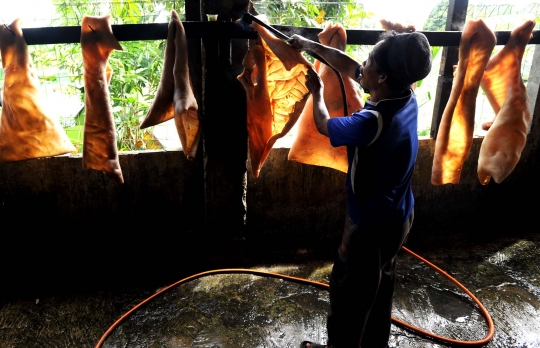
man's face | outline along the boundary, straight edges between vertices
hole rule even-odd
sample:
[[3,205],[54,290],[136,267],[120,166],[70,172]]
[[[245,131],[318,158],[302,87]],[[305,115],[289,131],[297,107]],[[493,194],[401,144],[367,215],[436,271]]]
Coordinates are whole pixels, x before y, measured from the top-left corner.
[[377,88],[379,81],[380,76],[377,70],[377,65],[374,59],[374,54],[378,48],[378,43],[369,54],[368,59],[362,63],[361,71],[362,77],[359,81],[360,85],[363,89],[365,93],[370,93],[369,90],[372,89]]

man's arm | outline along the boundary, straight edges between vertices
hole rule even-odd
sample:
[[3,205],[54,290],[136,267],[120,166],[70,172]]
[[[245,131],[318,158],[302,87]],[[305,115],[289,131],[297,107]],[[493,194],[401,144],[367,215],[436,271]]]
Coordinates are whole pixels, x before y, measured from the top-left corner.
[[311,67],[309,67],[306,78],[306,86],[312,94],[313,102],[313,111],[314,121],[317,129],[322,135],[329,136],[327,125],[330,116],[326,107],[324,100],[324,85],[320,77],[316,71]]
[[326,46],[298,35],[294,34],[288,42],[294,48],[306,51],[311,51],[321,57],[333,68],[339,71],[343,75],[348,76],[356,81],[356,70],[361,64],[342,51],[329,46]]

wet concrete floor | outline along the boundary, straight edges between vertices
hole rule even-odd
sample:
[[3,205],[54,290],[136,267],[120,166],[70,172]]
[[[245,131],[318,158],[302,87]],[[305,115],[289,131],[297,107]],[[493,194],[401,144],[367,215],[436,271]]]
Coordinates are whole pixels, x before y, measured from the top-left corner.
[[[23,296],[0,297],[0,348],[96,347],[102,338],[101,347],[195,347],[200,348],[261,347],[297,347],[302,340],[326,341],[325,318],[328,299],[326,290],[307,284],[258,275],[226,273],[204,276],[173,286],[174,282],[152,287],[115,288],[111,290],[73,291],[57,294],[50,292],[42,296],[29,292]],[[479,299],[493,320],[495,333],[489,342],[480,346],[492,348],[524,347],[531,348],[540,347],[540,232],[513,232],[493,234],[489,238],[457,233],[450,236],[433,236],[409,239],[408,248],[441,268],[460,282]],[[456,285],[421,261],[402,251],[399,260],[394,310],[394,317],[429,332],[458,341],[480,341],[488,335],[488,324],[479,307]],[[262,265],[253,268],[326,283],[331,267],[331,260],[316,262]],[[392,325],[390,347],[440,347],[457,346],[415,332],[398,325]],[[127,312],[159,291],[163,291],[120,321],[117,327],[106,334],[107,330]]]

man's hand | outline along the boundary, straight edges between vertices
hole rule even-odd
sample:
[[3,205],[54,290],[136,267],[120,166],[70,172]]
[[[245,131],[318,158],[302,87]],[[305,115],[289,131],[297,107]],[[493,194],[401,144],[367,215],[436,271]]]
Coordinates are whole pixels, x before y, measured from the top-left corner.
[[315,42],[312,41],[304,37],[297,34],[293,34],[290,39],[286,41],[293,47],[293,48],[301,50],[310,50]]
[[312,67],[308,67],[306,78],[306,86],[311,93],[314,94],[320,94],[321,92],[324,87],[322,80],[317,72]]

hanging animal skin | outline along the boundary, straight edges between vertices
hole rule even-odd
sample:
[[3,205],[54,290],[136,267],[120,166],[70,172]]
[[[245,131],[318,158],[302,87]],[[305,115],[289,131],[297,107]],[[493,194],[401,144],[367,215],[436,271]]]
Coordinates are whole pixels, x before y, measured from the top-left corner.
[[532,20],[528,20],[513,30],[506,45],[489,60],[481,82],[481,87],[484,91],[496,115],[492,125],[483,127],[489,129],[485,136],[481,145],[478,162],[478,178],[483,185],[488,184],[492,178],[496,183],[500,183],[513,171],[519,160],[526,143],[528,129],[531,117],[526,87],[521,76],[521,65],[525,49],[536,23]]
[[477,96],[483,74],[496,42],[496,38],[494,34],[481,19],[467,21],[463,30],[459,46],[459,59],[449,99],[443,113],[436,140],[431,179],[432,184],[438,186],[446,184],[459,184],[463,165],[470,152],[473,140],[474,122]]
[[198,105],[192,89],[188,66],[187,41],[184,28],[176,11],[172,10],[168,30],[162,75],[155,98],[147,114],[140,127],[142,129],[159,124],[173,118],[182,146],[184,153],[188,159],[193,159],[196,155],[198,145],[202,132],[202,126],[198,113]]
[[175,25],[175,42],[176,46],[175,55],[175,62],[173,70],[174,80],[174,93],[173,97],[174,107],[174,118],[176,127],[180,138],[184,153],[189,160],[195,157],[200,137],[202,133],[202,128],[198,114],[198,105],[192,90],[188,66],[187,43],[185,32],[177,13],[173,9],[172,14],[172,20]]
[[297,121],[306,102],[309,91],[305,86],[306,65],[312,66],[300,53],[281,40],[276,37],[262,26],[253,21],[252,25],[259,35],[258,43],[251,47],[243,61],[244,71],[237,77],[246,91],[248,141],[252,175],[257,178],[268,155],[277,140],[287,134]]
[[4,85],[2,109],[0,124],[0,162],[8,162],[47,157],[76,152],[76,150],[58,121],[49,116],[43,107],[44,103],[39,90],[39,81],[35,72],[31,57],[21,29],[21,19],[16,19],[11,24],[0,26],[0,48],[4,73]]
[[173,118],[174,116],[174,104],[173,100],[174,94],[174,77],[173,73],[175,61],[175,53],[176,49],[175,42],[175,24],[173,19],[168,24],[168,31],[164,56],[164,60],[162,74],[155,97],[144,119],[140,125],[141,129],[157,125]]
[[237,77],[242,84],[246,92],[248,144],[251,168],[252,175],[256,178],[259,176],[260,170],[267,156],[269,151],[266,151],[266,145],[272,136],[272,126],[273,120],[271,104],[268,90],[266,61],[264,47],[258,44],[251,46],[243,60],[244,72]]
[[[347,151],[345,146],[333,147],[330,143],[329,138],[319,133],[315,125],[313,117],[313,99],[310,95],[300,117],[297,134],[291,146],[288,156],[289,160],[306,164],[329,167],[346,173],[348,169]],[[341,93],[341,87],[337,75],[333,69],[317,60],[315,61],[315,69],[319,74],[324,84],[324,101],[331,117],[344,117],[343,97]],[[320,43],[340,50],[345,51],[347,38],[345,30],[340,24],[329,24],[318,36]],[[357,82],[346,76],[343,79],[347,100],[347,108],[350,113],[359,110],[363,107],[362,97]]]
[[118,158],[116,135],[109,90],[109,84],[113,70],[108,65],[109,56],[113,50],[123,50],[113,33],[110,22],[112,18],[109,14],[101,17],[93,16],[84,16],[81,25],[81,45],[83,58],[85,97],[85,116],[83,150],[83,166],[84,170],[92,169],[101,171],[114,179],[117,183],[122,184],[124,181]]
[[[288,44],[284,42],[254,20],[251,25],[257,32],[260,38],[262,38],[270,50],[279,60],[283,65],[288,72],[299,64],[311,66],[311,65],[299,51],[291,48]],[[260,14],[257,18],[266,23],[268,23],[266,16]]]

